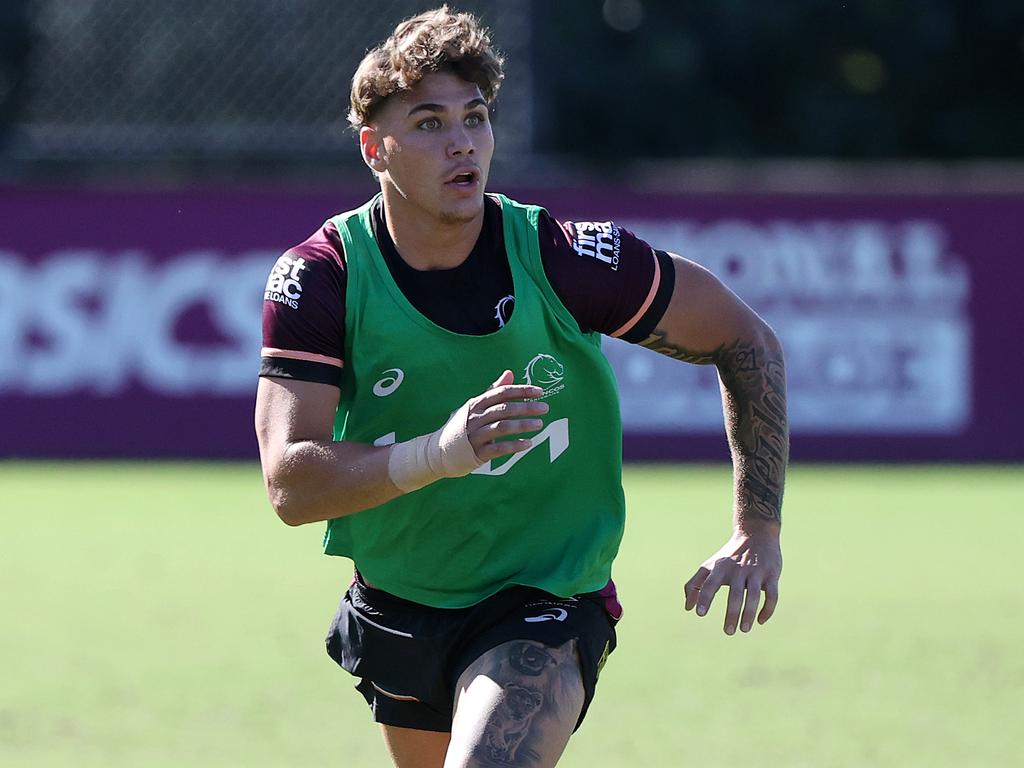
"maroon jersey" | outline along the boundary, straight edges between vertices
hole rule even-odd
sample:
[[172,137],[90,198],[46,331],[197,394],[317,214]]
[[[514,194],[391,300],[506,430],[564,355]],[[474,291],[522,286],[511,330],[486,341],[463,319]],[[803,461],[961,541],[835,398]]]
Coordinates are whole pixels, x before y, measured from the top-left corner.
[[[584,332],[594,331],[633,342],[645,340],[663,314],[672,294],[674,272],[668,255],[611,222],[560,222],[542,211],[539,221],[539,244],[544,271],[554,291]],[[333,224],[329,223],[278,259],[269,277],[264,297],[261,375],[283,377],[338,385],[344,361],[346,266],[343,244]],[[380,197],[371,210],[375,237],[393,278],[414,307],[434,323],[453,332],[481,336],[503,327],[514,310],[513,282],[504,243],[500,204],[486,196],[484,222],[480,237],[465,261],[453,269],[417,270],[408,265],[397,252],[386,226]]]

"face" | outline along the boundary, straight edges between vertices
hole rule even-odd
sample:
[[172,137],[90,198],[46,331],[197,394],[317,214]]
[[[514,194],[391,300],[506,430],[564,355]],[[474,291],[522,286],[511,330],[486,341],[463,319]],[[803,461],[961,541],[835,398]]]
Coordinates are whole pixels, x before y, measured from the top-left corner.
[[478,87],[451,73],[428,74],[411,91],[391,96],[380,109],[373,123],[360,131],[360,142],[364,160],[378,174],[390,208],[400,215],[425,215],[443,224],[470,223],[482,214],[484,191],[494,146],[488,108]]

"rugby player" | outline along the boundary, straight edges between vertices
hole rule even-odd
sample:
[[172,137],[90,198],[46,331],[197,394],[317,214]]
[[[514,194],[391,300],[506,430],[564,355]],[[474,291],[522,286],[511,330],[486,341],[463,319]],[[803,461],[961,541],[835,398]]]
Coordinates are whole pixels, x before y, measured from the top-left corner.
[[268,495],[280,518],[291,526],[327,520],[325,552],[353,559],[356,570],[326,637],[329,656],[356,678],[398,768],[554,765],[587,711],[622,612],[610,571],[624,528],[619,407],[612,372],[599,347],[602,334],[637,343],[684,362],[717,365],[734,468],[734,534],[684,585],[685,608],[704,616],[721,585],[729,586],[725,633],[768,620],[776,606],[781,568],[780,513],[788,446],[783,356],[773,331],[710,273],[694,263],[652,247],[614,222],[559,221],[544,209],[485,192],[494,144],[489,112],[502,78],[502,60],[475,18],[442,7],[406,21],[362,60],[352,82],[350,121],[358,131],[361,156],[380,183],[380,193],[356,210],[339,214],[279,259],[268,278],[263,317],[264,342],[255,423]]

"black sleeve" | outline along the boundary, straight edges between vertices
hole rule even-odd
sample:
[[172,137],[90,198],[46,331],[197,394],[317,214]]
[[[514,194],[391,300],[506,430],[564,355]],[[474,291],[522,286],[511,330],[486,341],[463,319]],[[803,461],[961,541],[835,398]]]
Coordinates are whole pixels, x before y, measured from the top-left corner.
[[663,251],[656,251],[640,238],[612,222],[560,222],[543,212],[539,221],[540,249],[545,272],[555,292],[584,332],[595,331],[635,343],[646,339],[666,310],[674,289],[674,271],[669,255]]
[[344,325],[347,278],[342,244],[333,225],[329,223],[305,242],[291,249],[279,258],[270,272],[264,294],[263,309],[263,343],[259,376],[302,380],[339,386],[343,362],[345,329]]

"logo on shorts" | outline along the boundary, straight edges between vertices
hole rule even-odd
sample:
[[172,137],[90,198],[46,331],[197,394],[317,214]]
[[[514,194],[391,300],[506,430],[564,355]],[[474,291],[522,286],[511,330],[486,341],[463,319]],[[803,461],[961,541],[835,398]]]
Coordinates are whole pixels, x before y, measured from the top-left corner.
[[524,376],[527,384],[543,388],[543,392],[540,399],[553,395],[564,389],[564,367],[552,355],[543,353],[535,356],[525,367]]
[[537,616],[528,617],[523,620],[528,623],[534,623],[552,621],[565,621],[569,613],[564,609],[560,608],[556,608],[549,611],[545,612]]
[[596,676],[599,676],[604,667],[611,652],[610,645],[610,641],[606,641],[603,651],[598,661],[596,673]]
[[379,397],[385,397],[393,393],[400,386],[404,379],[404,373],[399,367],[382,371],[382,378],[373,385],[372,392]]

